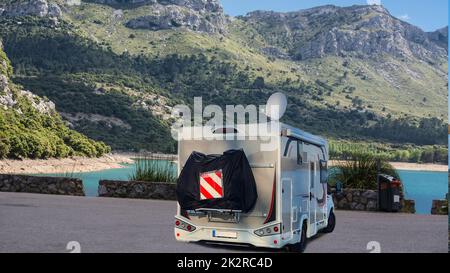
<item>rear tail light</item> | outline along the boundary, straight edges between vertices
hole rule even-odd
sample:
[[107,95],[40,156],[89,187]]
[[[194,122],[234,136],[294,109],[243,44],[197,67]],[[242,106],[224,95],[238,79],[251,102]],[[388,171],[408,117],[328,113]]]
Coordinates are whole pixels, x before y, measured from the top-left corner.
[[270,236],[280,234],[280,224],[275,224],[277,225],[274,225],[259,229],[254,231],[254,232],[256,235],[261,237],[266,236]]
[[175,226],[176,228],[190,232],[192,232],[196,230],[196,227],[187,223],[182,221],[182,220],[177,219],[175,222]]

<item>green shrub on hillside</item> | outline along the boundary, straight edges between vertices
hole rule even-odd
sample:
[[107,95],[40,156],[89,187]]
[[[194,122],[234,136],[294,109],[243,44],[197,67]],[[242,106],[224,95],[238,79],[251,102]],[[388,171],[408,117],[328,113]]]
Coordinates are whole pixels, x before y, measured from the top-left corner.
[[12,75],[13,74],[13,70],[10,62],[6,55],[6,53],[1,50],[1,48],[2,44],[0,40],[0,75],[5,75],[8,77]]
[[[26,108],[22,108],[23,114],[18,113],[13,110],[6,110],[0,109],[0,158],[39,158],[43,159],[52,157],[59,158],[70,156],[80,156],[97,157],[110,152],[112,149],[103,143],[91,140],[77,132],[68,129],[56,114],[52,116],[48,116]],[[29,116],[23,119],[23,115]]]

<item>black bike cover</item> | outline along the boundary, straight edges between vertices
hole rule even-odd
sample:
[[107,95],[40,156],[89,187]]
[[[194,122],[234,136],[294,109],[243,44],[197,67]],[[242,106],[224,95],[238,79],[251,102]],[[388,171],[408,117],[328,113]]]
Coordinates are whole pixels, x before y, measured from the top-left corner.
[[256,203],[257,197],[256,183],[249,163],[243,150],[230,150],[221,155],[207,155],[197,152],[193,152],[188,159],[177,181],[177,195],[178,201],[182,209],[186,210],[205,209],[239,210],[245,213],[250,211]]

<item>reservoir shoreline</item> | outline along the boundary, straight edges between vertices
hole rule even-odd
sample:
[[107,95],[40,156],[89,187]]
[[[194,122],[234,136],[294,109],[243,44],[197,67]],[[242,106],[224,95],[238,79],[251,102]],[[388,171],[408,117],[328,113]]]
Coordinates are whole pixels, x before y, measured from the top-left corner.
[[131,164],[134,162],[129,155],[122,154],[110,154],[97,158],[74,157],[59,159],[30,159],[16,160],[8,159],[0,160],[0,174],[44,174],[49,173],[62,174],[81,173],[123,168],[125,164]]
[[[64,174],[89,172],[123,168],[125,164],[133,164],[133,158],[138,158],[142,155],[129,153],[115,153],[96,158],[75,157],[59,159],[33,160],[35,159],[14,160],[8,159],[0,160],[0,173],[5,174],[43,174],[47,173]],[[390,162],[396,170],[419,171],[448,172],[448,166],[440,164],[424,164],[397,162]],[[159,154],[158,158],[172,158],[177,156],[175,155],[167,155]],[[338,161],[330,161],[329,166],[334,166],[340,163]]]
[[[390,163],[396,170],[411,171],[420,171],[441,172],[448,172],[448,165],[438,164],[421,164],[417,163],[399,162],[390,162]],[[329,164],[330,167],[338,165],[341,161],[337,161],[331,160]]]

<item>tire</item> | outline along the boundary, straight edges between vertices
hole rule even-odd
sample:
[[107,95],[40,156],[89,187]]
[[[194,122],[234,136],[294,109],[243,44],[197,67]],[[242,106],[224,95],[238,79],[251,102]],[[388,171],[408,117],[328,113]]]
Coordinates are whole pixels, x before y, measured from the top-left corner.
[[336,218],[333,210],[332,210],[329,216],[328,220],[328,224],[326,228],[321,231],[324,233],[332,233],[334,231],[336,223]]
[[307,222],[305,221],[302,226],[301,236],[301,240],[298,243],[291,245],[288,246],[288,250],[289,252],[302,253],[305,251],[307,243]]

